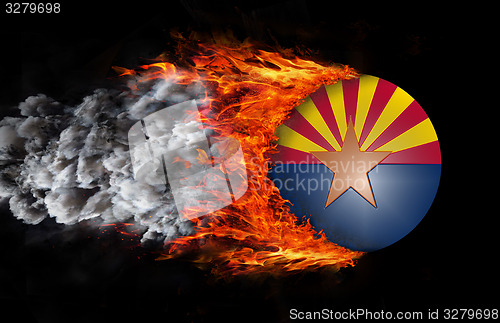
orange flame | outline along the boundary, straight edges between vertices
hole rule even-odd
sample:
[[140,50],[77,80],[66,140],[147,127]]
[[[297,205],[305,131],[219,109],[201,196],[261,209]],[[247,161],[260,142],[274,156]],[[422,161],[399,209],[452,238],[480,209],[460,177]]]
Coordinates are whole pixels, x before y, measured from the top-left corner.
[[[323,84],[330,84],[357,76],[356,72],[347,66],[326,66],[313,61],[296,57],[288,50],[270,50],[249,41],[239,42],[230,37],[221,37],[209,43],[201,43],[186,39],[179,34],[172,34],[178,43],[175,63],[169,62],[160,57],[157,63],[140,66],[141,71],[121,68],[114,68],[122,75],[135,75],[141,81],[162,78],[172,80],[178,84],[185,85],[197,82],[202,84],[205,92],[204,108],[207,112],[203,121],[213,127],[220,136],[236,138],[240,143],[245,157],[249,188],[244,196],[231,205],[200,219],[194,219],[196,230],[194,235],[181,237],[169,243],[158,259],[170,259],[190,254],[196,264],[211,266],[212,272],[225,275],[262,272],[278,274],[327,266],[335,270],[353,264],[363,254],[339,246],[329,241],[322,232],[317,233],[309,222],[299,225],[295,216],[290,213],[287,203],[267,175],[269,168],[269,155],[276,150],[274,130],[287,118],[292,108],[300,104],[304,98]],[[200,153],[199,160],[209,159]]]

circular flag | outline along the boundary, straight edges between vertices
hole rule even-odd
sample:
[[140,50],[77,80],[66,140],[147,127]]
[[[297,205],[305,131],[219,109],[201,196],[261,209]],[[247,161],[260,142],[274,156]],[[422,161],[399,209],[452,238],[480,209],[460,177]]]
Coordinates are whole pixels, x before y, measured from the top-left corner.
[[324,86],[306,98],[304,103],[294,109],[289,119],[275,131],[278,136],[278,152],[273,157],[274,166],[268,174],[283,197],[291,202],[291,210],[298,218],[305,216],[318,231],[322,230],[331,241],[348,248],[361,251],[372,251],[391,245],[405,236],[421,221],[430,207],[437,191],[441,170],[440,150],[437,135],[430,120],[419,104],[407,93],[395,85],[377,77],[365,75],[355,79],[340,81],[336,84]]

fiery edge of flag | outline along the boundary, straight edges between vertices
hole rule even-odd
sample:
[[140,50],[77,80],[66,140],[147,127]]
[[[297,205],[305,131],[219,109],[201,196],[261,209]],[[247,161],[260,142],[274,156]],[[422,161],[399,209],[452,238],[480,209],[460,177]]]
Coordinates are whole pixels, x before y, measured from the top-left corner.
[[247,172],[249,189],[246,194],[231,205],[199,219],[192,219],[195,225],[195,233],[167,243],[157,259],[162,260],[177,258],[189,259],[199,266],[211,268],[212,272],[226,277],[236,274],[263,273],[282,274],[328,266],[335,270],[354,264],[364,253],[350,250],[330,242],[321,231],[317,232],[309,222],[298,224],[296,216],[290,213],[289,207],[267,175],[270,157],[276,150],[276,140],[275,129],[289,117],[291,110],[322,85],[335,83],[340,80],[353,78],[359,75],[355,70],[347,66],[322,64],[293,55],[291,50],[274,50],[247,40],[240,42],[230,35],[224,35],[205,43],[184,38],[180,33],[172,33],[173,38],[177,41],[176,62],[165,61],[166,55],[160,55],[155,63],[141,66],[136,69],[114,68],[120,75],[135,78],[134,86],[158,79],[166,79],[180,85],[201,84],[205,94],[200,103],[203,122],[211,127],[217,135],[237,139],[242,146]]

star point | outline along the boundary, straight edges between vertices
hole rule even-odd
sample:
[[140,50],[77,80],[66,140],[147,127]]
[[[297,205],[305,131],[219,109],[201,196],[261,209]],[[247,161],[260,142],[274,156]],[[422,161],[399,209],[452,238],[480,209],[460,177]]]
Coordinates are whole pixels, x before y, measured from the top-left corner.
[[390,151],[370,151],[372,152],[361,151],[356,135],[352,121],[350,119],[347,129],[341,151],[311,151],[310,153],[313,155],[334,173],[334,175],[326,202],[325,208],[328,206],[343,194],[350,188],[354,190],[374,207],[377,207],[370,181],[367,174],[391,153]]

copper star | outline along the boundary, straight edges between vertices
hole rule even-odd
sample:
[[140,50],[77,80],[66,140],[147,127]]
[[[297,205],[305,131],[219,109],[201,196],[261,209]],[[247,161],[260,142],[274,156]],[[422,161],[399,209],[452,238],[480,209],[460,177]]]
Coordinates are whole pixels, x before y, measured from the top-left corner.
[[347,129],[343,145],[340,151],[312,151],[310,152],[334,173],[325,208],[339,197],[350,188],[352,188],[375,207],[377,207],[368,175],[369,172],[392,152],[384,151],[361,152],[352,121],[350,119]]

